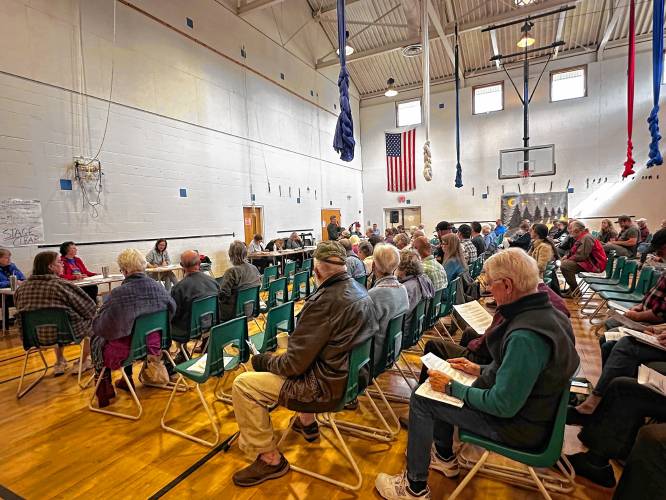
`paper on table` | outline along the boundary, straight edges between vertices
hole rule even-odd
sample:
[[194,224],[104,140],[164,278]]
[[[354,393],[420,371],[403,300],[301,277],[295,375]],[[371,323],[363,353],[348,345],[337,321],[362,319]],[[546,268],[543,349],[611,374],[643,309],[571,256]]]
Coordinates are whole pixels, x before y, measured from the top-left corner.
[[644,365],[639,365],[637,380],[639,384],[645,385],[659,393],[666,396],[666,376]]
[[463,320],[480,335],[483,335],[492,322],[492,315],[477,301],[473,301],[464,304],[454,305],[454,308]]
[[[458,370],[454,369],[447,361],[443,360],[432,353],[429,353],[420,358],[424,365],[430,369],[440,371],[458,382],[469,386],[478,378]],[[458,407],[462,407],[465,403],[459,399],[434,390],[430,384],[429,379],[417,389],[416,394],[425,397]]]
[[619,330],[625,334],[630,335],[634,337],[638,340],[644,343],[661,350],[666,351],[666,347],[661,345],[654,336],[624,327],[620,327]]

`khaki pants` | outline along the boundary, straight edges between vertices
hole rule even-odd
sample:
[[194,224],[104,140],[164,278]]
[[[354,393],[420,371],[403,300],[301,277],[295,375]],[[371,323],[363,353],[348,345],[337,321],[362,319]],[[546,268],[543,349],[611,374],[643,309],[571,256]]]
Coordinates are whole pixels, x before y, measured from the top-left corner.
[[[576,274],[584,270],[576,261],[570,260],[562,260],[561,264],[560,269],[569,287],[572,293],[578,286],[576,278]],[[554,279],[557,279],[556,275]]]
[[239,446],[249,459],[254,460],[261,454],[272,451],[277,449],[277,440],[274,434],[268,408],[276,403],[286,378],[269,372],[247,372],[239,375],[235,378],[232,388],[232,395],[235,417],[240,429]]

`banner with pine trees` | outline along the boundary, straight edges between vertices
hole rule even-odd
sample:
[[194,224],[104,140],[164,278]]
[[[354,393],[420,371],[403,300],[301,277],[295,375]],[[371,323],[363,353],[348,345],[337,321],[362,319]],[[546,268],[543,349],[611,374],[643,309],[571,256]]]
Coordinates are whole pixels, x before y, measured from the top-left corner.
[[531,223],[536,223],[553,224],[556,220],[568,217],[568,192],[550,192],[548,193],[516,194],[506,194],[501,197],[501,217],[505,226],[509,229],[517,229],[522,220],[527,220]]

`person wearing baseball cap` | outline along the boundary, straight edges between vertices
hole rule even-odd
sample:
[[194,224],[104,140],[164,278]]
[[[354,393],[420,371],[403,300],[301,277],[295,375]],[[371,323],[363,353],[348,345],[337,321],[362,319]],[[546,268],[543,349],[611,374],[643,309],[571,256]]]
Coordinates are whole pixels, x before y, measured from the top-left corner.
[[[295,416],[290,428],[310,443],[320,436],[314,413],[335,411],[345,396],[351,354],[354,348],[377,335],[379,328],[373,303],[366,290],[347,273],[345,248],[337,241],[320,242],[315,251],[313,271],[318,287],[317,291],[308,298],[300,314],[298,324],[290,336],[286,352],[278,355],[270,352],[254,355],[251,360],[254,371],[240,374],[234,381],[232,392],[234,412],[239,428],[239,447],[253,463],[233,475],[233,482],[238,486],[250,487],[285,475],[290,469],[289,463],[279,450],[270,418],[269,408],[277,404],[300,413]],[[358,382],[367,385],[370,373],[366,373],[366,380]]]
[[454,226],[447,221],[442,221],[437,224],[435,229],[436,233],[439,243],[433,254],[436,260],[441,264],[443,260],[444,256],[444,252],[441,245],[441,241],[444,236],[452,232],[453,227]]
[[645,254],[646,256],[645,265],[660,268],[666,268],[666,227],[654,233],[653,237]]
[[636,251],[639,240],[640,234],[638,227],[633,224],[630,216],[626,215],[621,215],[616,222],[616,223],[620,225],[621,230],[617,239],[609,243],[603,245],[604,250],[608,256],[610,251],[614,251],[617,256],[624,256],[630,258],[636,257]]

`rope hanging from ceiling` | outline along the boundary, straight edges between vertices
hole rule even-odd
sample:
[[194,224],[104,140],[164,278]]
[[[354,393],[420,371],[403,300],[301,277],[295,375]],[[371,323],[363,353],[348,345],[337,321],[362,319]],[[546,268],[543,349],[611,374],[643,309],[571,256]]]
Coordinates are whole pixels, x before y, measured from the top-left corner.
[[651,137],[651,141],[649,147],[649,159],[647,166],[661,165],[663,161],[662,155],[659,150],[659,141],[662,139],[659,131],[659,122],[658,118],[659,106],[660,88],[663,76],[663,54],[664,46],[663,42],[664,22],[664,0],[653,0],[653,38],[652,43],[653,55],[653,106],[648,121]]
[[423,14],[422,19],[423,49],[422,70],[423,68],[423,103],[425,131],[425,142],[423,148],[424,164],[423,171],[423,175],[426,181],[432,181],[432,161],[429,137],[430,121],[430,81],[429,58],[429,33],[428,4],[429,0],[422,0],[422,7]]
[[340,68],[338,83],[340,98],[340,113],[337,121],[333,145],[336,152],[340,154],[340,159],[349,162],[353,160],[354,154],[355,141],[353,135],[353,122],[349,99],[349,76],[346,65],[346,52],[345,54],[346,43],[345,0],[337,0],[338,38],[339,46],[338,50],[339,54]]
[[460,99],[459,92],[460,88],[459,69],[459,41],[458,28],[456,24],[455,31],[455,42],[454,61],[456,110],[456,168],[455,187],[460,189],[463,185],[462,178],[462,168],[460,162],[460,108],[459,104]]
[[625,178],[635,173],[633,169],[635,162],[632,155],[633,149],[632,136],[633,126],[634,93],[635,71],[635,0],[630,0],[629,35],[628,58],[627,87],[627,156],[624,165],[625,169],[621,177]]

